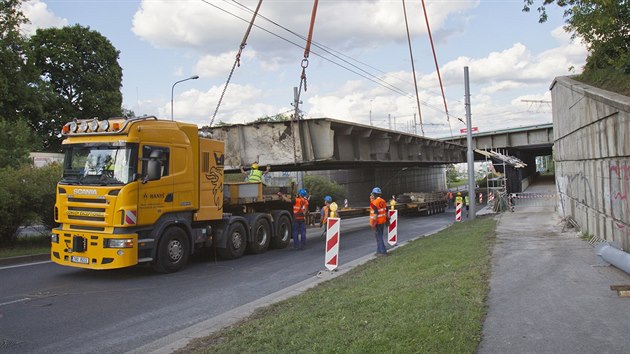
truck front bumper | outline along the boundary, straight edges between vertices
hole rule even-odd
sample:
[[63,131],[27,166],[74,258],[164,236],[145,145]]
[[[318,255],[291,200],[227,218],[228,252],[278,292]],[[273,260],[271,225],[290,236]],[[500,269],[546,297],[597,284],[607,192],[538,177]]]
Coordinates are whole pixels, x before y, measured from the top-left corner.
[[115,234],[87,231],[80,231],[52,229],[51,254],[51,260],[60,265],[97,270],[123,268],[136,265],[138,262],[138,236],[136,233],[122,234]]

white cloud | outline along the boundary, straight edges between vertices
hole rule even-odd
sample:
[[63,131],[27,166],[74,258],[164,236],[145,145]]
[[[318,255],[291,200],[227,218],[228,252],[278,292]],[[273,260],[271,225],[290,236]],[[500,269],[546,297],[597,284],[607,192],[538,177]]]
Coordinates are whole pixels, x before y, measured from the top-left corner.
[[34,35],[38,28],[63,27],[68,25],[68,21],[65,19],[57,17],[53,12],[49,10],[47,4],[42,2],[39,0],[31,0],[23,3],[22,6],[22,10],[27,18],[30,20],[30,23],[23,26],[22,29],[28,36]]
[[515,81],[508,80],[504,80],[506,81],[501,81],[496,83],[492,83],[488,86],[482,88],[480,91],[481,94],[490,94],[506,90],[514,90],[522,88],[526,85]]
[[[141,38],[160,48],[193,46],[200,52],[217,56],[238,47],[252,17],[251,13],[236,3],[228,2],[153,1],[143,0],[133,20],[133,32]],[[400,3],[389,0],[374,0],[370,1],[321,1],[318,7],[313,34],[313,40],[331,47],[345,49],[369,47],[384,41],[401,41],[406,40],[402,7]],[[304,39],[288,32],[291,31],[303,37],[307,36],[312,10],[312,1],[284,1],[281,6],[269,6],[263,3],[254,24],[263,28],[254,27],[251,32],[248,43],[259,52],[271,53],[271,57],[280,58],[277,51],[286,50],[290,40],[299,46],[304,46]],[[479,5],[479,0],[463,0],[429,5],[428,10],[433,30],[439,29],[450,15],[463,12]],[[422,12],[419,2],[408,2],[408,16],[418,17]],[[425,25],[410,26],[413,36],[426,33]],[[253,0],[245,0],[240,3],[253,10],[258,2]]]
[[[225,95],[214,121],[214,125],[220,121],[228,123],[243,123],[252,121],[263,116],[274,115],[280,112],[277,107],[270,104],[259,103],[266,101],[266,95],[264,91],[251,85],[247,85],[231,84],[227,90],[238,93],[238,95]],[[223,86],[215,86],[207,91],[202,91],[194,89],[185,91],[174,97],[173,109],[175,119],[178,120],[197,124],[201,126],[210,124],[211,120],[216,108]],[[166,105],[162,106],[159,110],[161,116],[170,118],[170,102]],[[286,106],[280,110],[289,110]]]
[[[195,70],[194,71],[204,78],[222,78],[226,77],[234,65],[237,52],[235,51],[220,54],[219,56],[210,55],[206,55],[199,59],[195,66]],[[256,56],[255,52],[247,51],[242,53],[240,59],[241,65],[246,61],[251,62]]]

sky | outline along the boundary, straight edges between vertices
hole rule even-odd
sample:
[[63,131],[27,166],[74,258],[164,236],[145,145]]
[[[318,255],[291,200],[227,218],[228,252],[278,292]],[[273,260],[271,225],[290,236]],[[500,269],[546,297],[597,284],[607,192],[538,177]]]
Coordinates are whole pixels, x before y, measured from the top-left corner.
[[[585,45],[565,31],[562,10],[553,5],[548,7],[549,20],[540,25],[537,11],[522,12],[523,0],[424,0],[446,102],[445,106],[421,0],[407,0],[399,0],[320,0],[314,21],[311,50],[306,61],[304,49],[310,26],[314,0],[263,0],[240,58],[240,65],[233,66],[258,0],[31,0],[24,3],[23,10],[30,20],[23,33],[33,34],[37,28],[60,27],[78,24],[99,32],[120,52],[119,63],[123,70],[123,106],[138,115],[151,115],[205,126],[220,123],[247,123],[262,117],[294,113],[294,92],[299,91],[301,110],[305,119],[324,117],[436,138],[459,135],[466,122],[464,67],[468,67],[471,123],[481,132],[552,123],[550,87],[555,77],[581,73],[587,54]],[[303,65],[307,84],[300,83]],[[195,75],[200,78],[178,82]]]

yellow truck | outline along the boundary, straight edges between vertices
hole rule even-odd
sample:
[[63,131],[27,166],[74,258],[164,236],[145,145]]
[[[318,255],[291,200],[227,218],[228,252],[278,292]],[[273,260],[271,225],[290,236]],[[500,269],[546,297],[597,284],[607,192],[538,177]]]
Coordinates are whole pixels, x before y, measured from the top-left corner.
[[51,231],[51,260],[65,266],[92,269],[113,269],[133,266],[139,264],[151,264],[158,272],[175,272],[185,267],[191,254],[202,247],[214,247],[219,256],[230,259],[242,256],[246,250],[252,253],[261,253],[270,248],[284,248],[289,243],[292,226],[292,206],[281,198],[279,194],[292,194],[293,186],[268,187],[260,183],[224,183],[224,145],[222,141],[201,137],[196,125],[148,117],[74,120],[63,126],[62,131],[65,154],[62,177],[57,186],[54,214],[58,227]]

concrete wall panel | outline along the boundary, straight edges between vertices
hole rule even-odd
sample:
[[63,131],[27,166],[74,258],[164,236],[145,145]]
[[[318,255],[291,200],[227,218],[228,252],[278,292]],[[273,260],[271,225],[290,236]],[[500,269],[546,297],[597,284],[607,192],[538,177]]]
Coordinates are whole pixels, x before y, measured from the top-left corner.
[[552,88],[556,174],[557,188],[560,196],[558,209],[564,218],[569,216],[576,220],[584,232],[614,243],[628,252],[630,245],[630,164],[630,97],[624,96],[594,88],[566,77],[556,78]]

